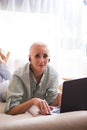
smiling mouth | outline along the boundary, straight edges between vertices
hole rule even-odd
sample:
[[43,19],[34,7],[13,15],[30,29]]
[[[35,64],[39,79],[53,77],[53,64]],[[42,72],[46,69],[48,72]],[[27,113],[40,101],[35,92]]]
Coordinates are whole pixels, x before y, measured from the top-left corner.
[[45,65],[39,65],[39,67],[45,67]]

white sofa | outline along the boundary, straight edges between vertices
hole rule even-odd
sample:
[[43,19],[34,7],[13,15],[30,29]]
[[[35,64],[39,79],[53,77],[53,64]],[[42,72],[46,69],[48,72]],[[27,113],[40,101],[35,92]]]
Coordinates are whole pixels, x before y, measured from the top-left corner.
[[13,115],[8,115],[4,113],[4,110],[6,103],[0,103],[0,130],[87,130],[87,111],[79,111],[64,113],[56,115],[41,116],[33,117],[30,113],[26,113],[18,115],[12,116]]

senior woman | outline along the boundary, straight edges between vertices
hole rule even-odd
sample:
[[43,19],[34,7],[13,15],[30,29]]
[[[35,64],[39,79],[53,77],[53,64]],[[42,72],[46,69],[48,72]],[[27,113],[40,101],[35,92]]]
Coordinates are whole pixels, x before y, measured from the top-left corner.
[[58,75],[56,71],[49,65],[50,58],[49,55],[49,51],[47,45],[43,43],[37,42],[31,45],[29,53],[29,62],[22,67],[18,68],[14,73],[8,87],[7,94],[7,105],[5,111],[7,113],[12,115],[24,113],[33,105],[36,105],[39,109],[42,115],[46,115],[50,113],[51,109],[51,105],[56,106],[61,105],[59,104],[58,95]]

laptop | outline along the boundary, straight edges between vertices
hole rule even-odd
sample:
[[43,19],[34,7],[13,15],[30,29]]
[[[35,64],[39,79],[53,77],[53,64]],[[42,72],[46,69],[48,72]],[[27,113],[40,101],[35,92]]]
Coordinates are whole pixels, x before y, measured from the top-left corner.
[[82,110],[87,110],[87,78],[81,78],[77,79],[66,81],[63,83],[63,90],[62,95],[61,106],[60,113],[75,111]]

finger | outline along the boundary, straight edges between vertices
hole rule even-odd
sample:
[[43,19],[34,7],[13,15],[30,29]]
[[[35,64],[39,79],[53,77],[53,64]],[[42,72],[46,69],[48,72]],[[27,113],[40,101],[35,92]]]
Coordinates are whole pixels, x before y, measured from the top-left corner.
[[48,105],[47,101],[45,101],[45,105],[48,112],[49,113],[50,113],[50,109],[51,110],[49,105]]
[[41,109],[41,111],[43,115],[46,115],[50,113],[50,108],[48,104],[44,99],[41,103],[41,107],[40,105]]
[[50,108],[52,111],[54,107],[52,106],[50,106]]
[[45,109],[44,104],[45,106],[43,99],[40,104],[40,106],[41,114],[43,115],[47,114],[45,112]]

